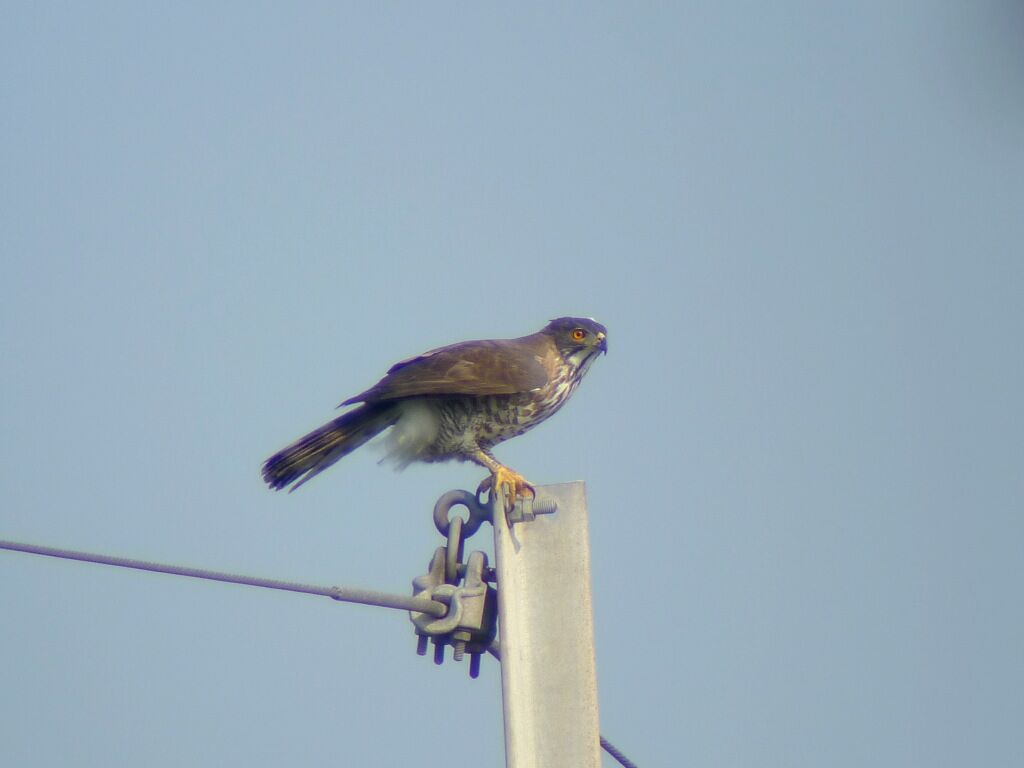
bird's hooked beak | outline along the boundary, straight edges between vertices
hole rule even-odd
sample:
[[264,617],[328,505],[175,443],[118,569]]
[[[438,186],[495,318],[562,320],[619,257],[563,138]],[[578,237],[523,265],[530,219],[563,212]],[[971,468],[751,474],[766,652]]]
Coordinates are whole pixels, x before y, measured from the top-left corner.
[[598,332],[596,335],[598,342],[598,348],[602,353],[607,354],[608,348],[607,338],[605,332]]

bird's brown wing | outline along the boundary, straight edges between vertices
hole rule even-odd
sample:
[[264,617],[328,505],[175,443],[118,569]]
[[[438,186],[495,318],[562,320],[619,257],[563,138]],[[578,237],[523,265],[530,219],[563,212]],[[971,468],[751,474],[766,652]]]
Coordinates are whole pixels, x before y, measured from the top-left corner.
[[538,345],[542,340],[530,336],[519,339],[463,342],[440,348],[400,362],[390,368],[387,375],[373,387],[343,402],[342,406],[357,402],[371,402],[415,396],[464,395],[489,395],[522,393],[544,386],[548,380],[547,372],[538,359],[542,351]]

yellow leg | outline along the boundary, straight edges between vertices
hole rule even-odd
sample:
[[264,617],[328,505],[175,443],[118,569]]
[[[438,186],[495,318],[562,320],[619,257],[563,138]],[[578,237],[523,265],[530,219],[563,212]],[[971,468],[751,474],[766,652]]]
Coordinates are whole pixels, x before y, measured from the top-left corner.
[[506,513],[514,506],[516,498],[536,498],[536,492],[533,486],[524,476],[501,464],[488,454],[481,451],[474,458],[491,471],[491,475],[483,480],[478,487],[477,496],[487,490],[489,501],[493,501],[495,495],[499,490],[505,493]]

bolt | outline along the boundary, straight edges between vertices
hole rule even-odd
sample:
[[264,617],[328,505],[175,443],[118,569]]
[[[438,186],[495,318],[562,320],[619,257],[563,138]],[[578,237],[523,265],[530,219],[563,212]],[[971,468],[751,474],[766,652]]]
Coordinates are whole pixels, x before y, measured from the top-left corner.
[[427,651],[428,639],[427,635],[419,635],[417,642],[417,654],[421,656],[425,656]]
[[455,661],[461,661],[464,655],[467,642],[471,639],[470,633],[463,630],[460,630],[452,633],[452,642],[454,650],[454,657]]

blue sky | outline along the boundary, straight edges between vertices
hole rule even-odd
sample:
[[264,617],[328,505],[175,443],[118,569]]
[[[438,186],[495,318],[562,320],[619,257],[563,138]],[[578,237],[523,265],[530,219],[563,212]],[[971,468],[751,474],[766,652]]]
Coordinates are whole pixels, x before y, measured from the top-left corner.
[[[473,465],[416,466],[397,474],[361,450],[291,496],[266,491],[257,471],[267,455],[331,416],[336,403],[374,383],[393,361],[454,340],[525,335],[557,315],[592,315],[609,327],[610,350],[559,415],[496,453],[537,483],[585,479],[588,488],[602,730],[641,765],[1019,766],[1024,758],[1024,612],[1021,597],[1024,490],[1022,316],[1024,209],[1024,14],[1015,2],[972,3],[537,5],[175,4],[20,4],[7,8],[0,36],[0,483],[0,537],[303,581],[405,592],[439,543],[428,514],[440,493],[480,481]],[[502,765],[500,677],[488,661],[479,681],[415,656],[411,626],[400,612],[1,553],[0,739],[12,765],[445,765],[454,756]]]

